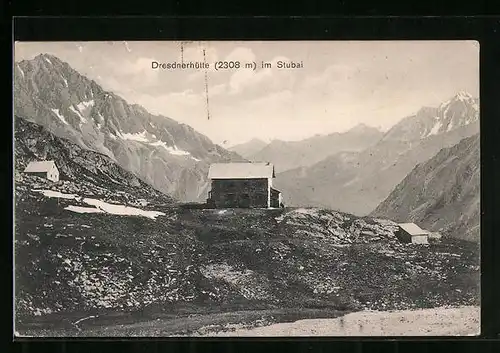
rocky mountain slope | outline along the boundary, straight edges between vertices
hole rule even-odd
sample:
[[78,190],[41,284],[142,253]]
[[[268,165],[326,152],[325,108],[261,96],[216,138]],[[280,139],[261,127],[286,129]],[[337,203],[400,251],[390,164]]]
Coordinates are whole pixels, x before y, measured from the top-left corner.
[[[16,191],[16,202],[25,202],[24,197],[34,189],[46,187],[50,190],[71,194],[76,193],[88,197],[98,197],[104,200],[112,199],[129,204],[137,204],[144,199],[153,200],[155,204],[168,205],[174,204],[175,200],[152,187],[131,173],[123,169],[107,156],[99,153],[84,149],[68,140],[57,137],[38,124],[31,123],[24,119],[16,117],[14,121],[15,157],[15,166],[14,170]],[[23,172],[30,161],[54,160],[60,172],[60,181],[55,183]]]
[[345,133],[335,133],[327,135],[319,135],[300,141],[288,141],[274,140],[256,153],[246,157],[250,160],[257,161],[268,161],[274,164],[277,172],[282,172],[299,167],[310,166],[338,152],[358,152],[373,145],[383,136],[382,132],[375,128],[367,126],[363,124],[358,125]]
[[14,74],[14,108],[15,114],[42,125],[57,136],[69,139],[84,148],[103,153],[115,161],[122,167],[130,171],[158,189],[172,195],[179,200],[192,201],[205,200],[207,191],[206,178],[209,163],[242,160],[236,153],[225,150],[191,128],[166,117],[153,115],[140,106],[128,104],[125,100],[111,92],[106,92],[96,82],[81,75],[66,63],[51,55],[42,54],[32,59],[15,63]]
[[323,206],[360,215],[365,215],[374,210],[390,193],[399,182],[419,163],[425,162],[443,148],[451,147],[463,139],[479,132],[479,121],[478,100],[464,93],[460,93],[437,108],[423,108],[415,115],[405,118],[388,131],[376,144],[358,153],[338,153],[308,167],[297,168],[278,174],[275,184],[283,193],[285,203],[290,206],[301,205]]
[[422,225],[431,230],[441,232],[446,235],[472,240],[479,241],[480,213],[480,142],[479,133],[461,141],[455,146],[443,149],[435,156],[426,162],[416,166],[407,176],[374,211],[372,215],[380,217],[385,217],[402,222],[412,221]]
[[255,138],[244,143],[238,144],[228,148],[227,149],[234,152],[243,157],[246,158],[250,157],[261,150],[262,149],[267,145],[267,143],[259,139]]

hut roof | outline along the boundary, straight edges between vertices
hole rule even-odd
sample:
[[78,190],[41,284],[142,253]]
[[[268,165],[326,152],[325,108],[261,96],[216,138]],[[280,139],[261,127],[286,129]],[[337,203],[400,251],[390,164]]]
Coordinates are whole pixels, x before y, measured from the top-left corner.
[[413,223],[402,223],[397,225],[399,226],[399,227],[411,235],[424,235],[428,234],[428,231],[422,229],[417,225]]
[[211,165],[209,170],[208,177],[210,179],[244,179],[267,178],[274,178],[275,176],[274,166],[270,163],[262,162],[243,162],[241,163],[216,163]]
[[52,160],[48,161],[36,161],[30,162],[26,168],[25,168],[24,172],[38,173],[39,172],[48,172],[54,165],[55,167],[55,162]]

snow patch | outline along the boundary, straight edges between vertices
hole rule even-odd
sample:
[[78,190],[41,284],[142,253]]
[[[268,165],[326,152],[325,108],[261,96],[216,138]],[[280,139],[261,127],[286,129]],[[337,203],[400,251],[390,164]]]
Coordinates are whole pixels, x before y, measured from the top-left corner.
[[71,110],[76,114],[78,115],[82,123],[83,122],[87,122],[86,118],[84,117],[83,116],[80,112],[81,111],[79,111],[72,106],[70,106],[70,110]]
[[104,213],[104,211],[97,208],[91,207],[83,207],[71,205],[68,206],[63,209],[78,213]]
[[[191,156],[190,152],[179,149],[175,144],[172,146],[168,146],[165,142],[160,140],[152,141],[146,137],[147,133],[146,130],[139,133],[125,133],[117,131],[116,135],[122,139],[146,143],[152,146],[157,147],[161,147],[165,149],[169,153],[173,155],[182,156],[189,156],[196,161],[201,161],[196,158]],[[157,138],[153,134],[152,137]]]
[[144,131],[140,133],[134,133],[136,134],[130,133],[120,133],[119,135],[122,139],[135,141],[142,142],[149,142],[149,141],[146,136],[146,131]]
[[300,208],[293,211],[291,211],[300,214],[315,216],[317,216],[317,209],[310,209]]
[[182,155],[186,156],[191,154],[190,153],[186,151],[178,149],[176,145],[175,145],[172,147],[167,145],[165,142],[161,141],[155,141],[157,142],[150,143],[150,145],[160,147],[162,147],[167,150],[170,154],[175,155]]
[[165,215],[165,213],[156,211],[148,211],[142,210],[138,208],[117,204],[110,204],[103,201],[96,199],[86,198],[82,201],[90,205],[95,206],[99,209],[107,213],[118,215],[131,215],[142,216],[147,217],[153,219],[161,215]]
[[63,77],[62,78],[64,82],[66,88],[67,86],[68,88],[68,83],[66,79]]
[[18,64],[16,65],[21,74],[24,79],[25,76],[24,71],[22,70]]
[[51,198],[56,198],[73,199],[77,199],[81,198],[77,195],[75,194],[65,194],[57,191],[49,190],[32,189],[32,191],[39,192],[43,194],[45,196]]
[[153,219],[161,215],[165,215],[165,213],[157,211],[148,211],[133,207],[131,207],[119,204],[111,204],[97,199],[87,198],[82,199],[80,196],[73,194],[66,194],[51,190],[42,190],[32,189],[34,191],[43,193],[47,197],[51,197],[67,199],[73,199],[78,201],[82,201],[87,204],[96,207],[85,207],[70,205],[64,208],[65,209],[73,212],[82,213],[106,213],[118,215],[144,216]]
[[443,113],[443,117],[446,118],[450,107],[450,105],[447,105],[446,108]]
[[448,101],[444,102],[439,106],[442,108],[449,105],[451,101],[452,100],[446,100]]
[[69,125],[69,124],[64,117],[60,114],[59,109],[51,109],[52,111],[64,124]]
[[451,131],[453,127],[453,120],[451,120],[448,126],[447,131]]
[[433,127],[429,133],[429,135],[437,135],[439,131],[442,126],[442,125],[441,121],[437,121],[435,125]]
[[90,100],[88,101],[84,101],[78,104],[77,107],[80,112],[81,112],[89,108],[93,107],[95,103],[94,100]]
[[45,57],[46,58],[44,58],[46,62],[52,65],[51,61],[49,59]]
[[472,99],[472,96],[468,93],[464,91],[460,91],[456,96],[458,100],[463,101],[469,100]]

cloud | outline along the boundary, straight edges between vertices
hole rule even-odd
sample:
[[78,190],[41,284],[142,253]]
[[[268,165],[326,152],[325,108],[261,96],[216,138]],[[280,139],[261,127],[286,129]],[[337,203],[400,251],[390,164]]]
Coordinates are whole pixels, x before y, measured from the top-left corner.
[[[244,69],[244,68],[236,71],[231,77],[229,81],[230,93],[235,94],[241,93],[245,88],[250,87],[261,86],[267,81],[271,79],[273,74],[271,69],[265,69],[258,71],[254,71],[250,69]],[[262,92],[264,89],[264,87],[260,87],[259,91]]]
[[256,56],[253,51],[249,48],[243,47],[237,47],[226,56],[224,60],[227,61],[240,61],[243,66],[247,63],[252,63],[256,61]]
[[[102,78],[101,82],[107,87],[118,92],[149,92],[153,95],[155,87],[161,84],[160,78],[161,72],[151,68],[151,62],[156,60],[154,58],[148,57],[139,57],[132,60],[123,60],[118,66],[111,63],[105,66],[100,66],[99,74]],[[92,67],[86,66],[90,69]]]
[[187,81],[191,82],[194,81],[198,81],[204,79],[205,73],[204,71],[200,70],[193,72],[188,74],[187,77]]
[[[246,98],[250,98],[268,95],[272,92],[280,91],[290,89],[296,81],[297,77],[296,73],[288,70],[283,70],[276,68],[276,62],[280,60],[285,61],[290,61],[287,57],[281,56],[277,56],[271,60],[273,67],[269,68],[260,68],[261,63],[256,63],[257,67],[255,71],[252,69],[243,67],[233,73],[229,80],[230,93],[234,95],[244,93]],[[245,56],[249,58],[254,54],[239,48],[238,53],[232,52],[241,56]]]
[[326,88],[329,84],[347,80],[351,79],[356,73],[357,69],[354,67],[346,65],[330,65],[322,72],[318,74],[309,76],[305,78],[303,85],[304,89],[319,88]]
[[119,65],[113,66],[115,68],[115,72],[126,75],[131,75],[148,74],[153,73],[154,76],[159,70],[152,70],[152,62],[157,60],[151,57],[140,57],[132,61],[125,61]]
[[217,60],[218,56],[217,50],[207,42],[179,42],[179,48],[178,61],[181,61],[181,59],[185,62],[189,61],[198,62],[206,62],[213,66],[213,63]]
[[215,96],[220,95],[227,92],[228,86],[226,83],[221,83],[223,84],[218,84],[212,87],[209,87],[209,95],[211,96]]

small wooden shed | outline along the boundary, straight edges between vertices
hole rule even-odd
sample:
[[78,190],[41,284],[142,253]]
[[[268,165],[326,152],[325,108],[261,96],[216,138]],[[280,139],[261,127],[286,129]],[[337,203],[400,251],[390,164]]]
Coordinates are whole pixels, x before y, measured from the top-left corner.
[[59,171],[53,159],[48,161],[31,161],[25,169],[24,172],[42,177],[54,182],[59,181]]
[[399,226],[396,236],[402,241],[407,243],[422,244],[428,244],[429,232],[420,228],[419,226],[414,223],[402,223],[397,225]]

